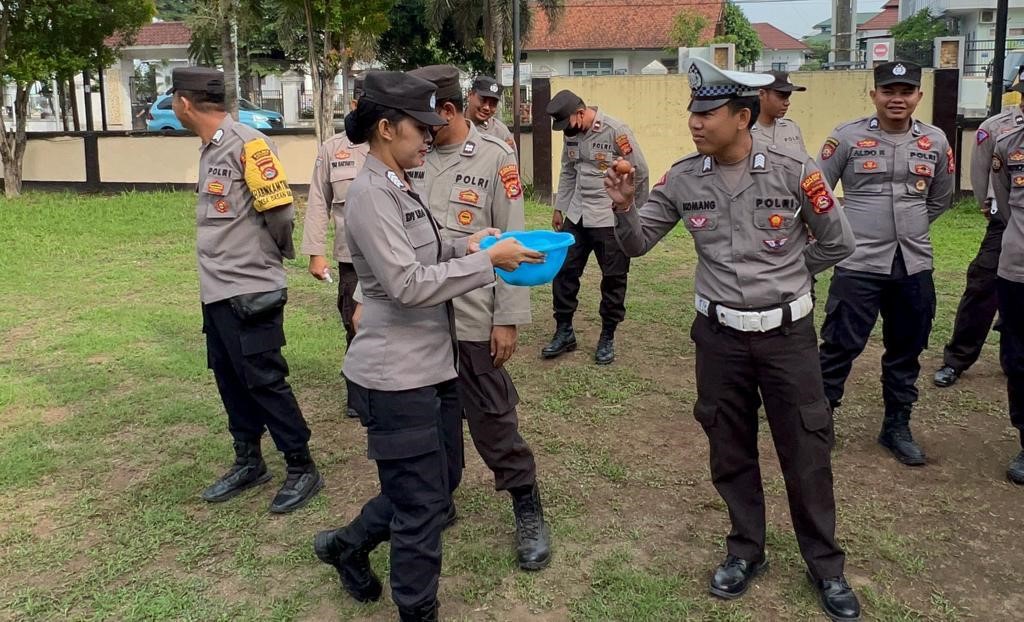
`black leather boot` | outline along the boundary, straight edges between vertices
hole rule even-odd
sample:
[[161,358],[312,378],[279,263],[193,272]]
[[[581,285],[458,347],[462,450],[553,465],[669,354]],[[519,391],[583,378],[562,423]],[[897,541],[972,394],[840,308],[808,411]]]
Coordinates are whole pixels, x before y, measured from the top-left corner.
[[400,622],[436,622],[439,620],[438,613],[438,602],[434,601],[433,603],[411,609],[399,607]]
[[233,445],[236,457],[234,464],[225,474],[201,493],[201,497],[208,502],[223,502],[235,496],[248,489],[268,482],[272,478],[262,457],[259,441],[251,442],[234,441]]
[[749,588],[751,581],[765,570],[768,564],[764,558],[758,561],[748,561],[733,555],[729,554],[721,564],[716,568],[709,585],[709,592],[713,595],[729,600],[740,598]]
[[270,513],[286,513],[299,509],[308,503],[324,486],[324,481],[309,453],[308,448],[303,450],[286,454],[287,472],[286,480],[270,505]]
[[1019,485],[1024,485],[1024,450],[1022,450],[1010,463],[1007,470],[1007,478],[1013,483]]
[[522,570],[539,570],[545,568],[550,562],[551,557],[550,540],[550,532],[544,520],[543,509],[538,487],[536,483],[531,486],[524,486],[510,489],[516,525],[516,544],[518,563]]
[[889,450],[899,462],[909,466],[921,466],[925,464],[926,460],[924,452],[914,440],[909,425],[911,408],[902,408],[891,412],[886,412],[878,442]]
[[595,363],[598,365],[607,365],[612,363],[615,359],[614,342],[614,333],[606,330],[603,330],[597,344],[595,352]]
[[365,603],[379,600],[382,593],[382,584],[370,565],[369,554],[382,540],[371,538],[363,527],[360,519],[356,518],[352,523],[341,529],[317,532],[314,541],[314,550],[316,555],[322,562],[334,566],[338,573],[340,581],[345,591],[357,601]]
[[854,622],[861,619],[861,610],[859,602],[855,594],[844,577],[841,576],[822,580],[811,580],[818,594],[820,606],[829,619],[835,622]]
[[564,353],[573,351],[577,348],[577,344],[574,331],[571,322],[558,322],[555,333],[549,344],[542,349],[542,358],[554,358]]
[[933,378],[933,382],[936,387],[943,388],[949,387],[956,383],[961,373],[949,365],[945,365],[936,371]]

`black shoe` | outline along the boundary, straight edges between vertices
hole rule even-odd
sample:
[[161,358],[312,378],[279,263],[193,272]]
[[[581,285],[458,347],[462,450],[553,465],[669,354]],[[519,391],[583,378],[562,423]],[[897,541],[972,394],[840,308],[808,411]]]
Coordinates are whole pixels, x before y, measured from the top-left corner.
[[571,323],[558,323],[553,337],[549,344],[542,349],[542,358],[554,358],[564,353],[573,351],[577,348],[577,344],[573,328]]
[[889,426],[884,424],[878,439],[879,443],[890,451],[898,461],[908,466],[920,466],[925,464],[926,457],[923,451],[913,438],[908,424]]
[[235,462],[229,471],[202,492],[201,497],[208,502],[222,502],[232,498],[248,489],[270,481],[271,476],[262,457],[259,442],[251,443],[236,441],[233,444],[236,456]]
[[1010,463],[1007,470],[1007,477],[1011,483],[1019,485],[1024,485],[1024,451],[1021,451]]
[[709,585],[709,592],[713,595],[729,600],[739,598],[748,590],[751,580],[762,573],[768,565],[767,560],[763,558],[756,562],[750,562],[730,554],[716,569]]
[[359,413],[354,409],[350,407],[347,407],[346,411],[346,415],[348,418],[352,418],[359,419],[360,417]]
[[509,490],[512,496],[516,527],[516,548],[519,567],[524,570],[541,570],[549,564],[551,559],[550,532],[544,520],[543,509],[538,487],[536,483],[531,486],[524,486]]
[[861,610],[859,602],[855,594],[843,576],[822,580],[811,580],[818,594],[820,606],[829,619],[835,622],[853,622],[861,619]]
[[320,532],[316,534],[314,541],[314,550],[316,555],[322,562],[334,566],[338,574],[344,590],[357,601],[365,603],[379,600],[382,593],[382,584],[373,571],[369,561],[369,554],[379,542],[369,539],[358,518],[348,526],[340,529]]
[[607,365],[612,363],[615,359],[614,342],[614,338],[613,334],[602,332],[595,351],[595,363],[599,365]]
[[286,454],[287,472],[286,480],[270,505],[270,512],[279,514],[292,512],[306,505],[324,486],[324,481],[307,449],[297,452]]
[[438,602],[436,601],[428,605],[418,607],[414,609],[410,609],[399,607],[400,622],[436,622],[439,620],[438,613]]
[[838,409],[842,406],[842,401],[841,399],[837,399],[835,400],[829,400],[829,404],[832,411],[834,411]]
[[946,388],[951,386],[956,383],[961,373],[949,365],[945,365],[935,372],[933,380],[935,386],[941,388]]

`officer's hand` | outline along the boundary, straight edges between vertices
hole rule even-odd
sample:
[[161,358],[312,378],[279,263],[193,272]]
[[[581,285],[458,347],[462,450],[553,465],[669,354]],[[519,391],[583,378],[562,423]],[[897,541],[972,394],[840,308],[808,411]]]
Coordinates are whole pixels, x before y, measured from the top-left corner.
[[990,219],[992,215],[992,208],[993,199],[990,197],[986,198],[981,207],[981,210],[986,219]]
[[613,166],[609,167],[605,173],[604,186],[609,196],[612,200],[614,206],[627,206],[632,204],[635,193],[635,187],[634,180],[635,168],[631,167],[628,173],[623,174],[616,171],[621,166],[619,162],[626,162],[619,157]]
[[480,243],[483,238],[490,236],[500,237],[501,233],[500,229],[494,228],[487,228],[473,234],[468,238],[467,249],[467,254],[471,254],[480,251]]
[[325,280],[325,273],[329,268],[326,258],[323,256],[315,256],[310,256],[310,259],[308,269],[309,273],[319,280]]
[[555,231],[561,231],[563,224],[563,216],[562,212],[557,209],[553,211],[552,220],[552,229]]
[[493,358],[493,364],[495,368],[501,368],[506,361],[508,361],[516,350],[518,333],[517,326],[513,325],[508,325],[504,326],[493,326],[491,331],[490,352]]
[[544,254],[527,248],[513,238],[509,238],[496,243],[485,251],[490,257],[492,266],[509,271],[515,270],[521,263],[544,263]]
[[353,331],[356,332],[358,331],[358,326],[360,322],[363,309],[363,305],[361,303],[357,303],[353,312],[352,320]]

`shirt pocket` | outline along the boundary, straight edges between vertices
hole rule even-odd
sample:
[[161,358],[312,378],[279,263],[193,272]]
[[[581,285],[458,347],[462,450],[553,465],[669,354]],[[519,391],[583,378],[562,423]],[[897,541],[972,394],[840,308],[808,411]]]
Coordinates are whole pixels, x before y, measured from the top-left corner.
[[333,168],[330,173],[330,181],[332,188],[333,199],[332,200],[332,205],[342,204],[345,202],[349,188],[357,173],[355,166]]
[[487,225],[483,207],[488,204],[488,194],[483,189],[475,187],[455,186],[451,189],[445,226],[449,230],[467,233],[474,233]]
[[912,160],[908,162],[909,172],[907,179],[907,191],[910,196],[926,196],[930,187],[934,180],[934,176],[935,166],[931,163]]
[[791,197],[781,198],[775,200],[788,202],[792,207],[785,208],[765,207],[755,208],[753,214],[754,224],[755,228],[762,230],[787,231],[793,228],[798,223],[798,216],[796,212],[796,206],[800,205],[799,200]]
[[205,217],[209,220],[224,220],[236,218],[241,212],[241,207],[237,191],[233,196],[231,192],[233,186],[238,181],[228,177],[206,178],[200,190],[200,201],[205,210]]
[[603,177],[604,174],[614,161],[614,153],[607,151],[596,151],[593,153],[594,167],[595,167],[593,171],[595,175],[599,175]]
[[422,218],[412,224],[406,228],[406,233],[410,243],[417,252],[417,259],[422,260],[420,256],[425,247],[436,241],[435,234],[431,225],[426,218]]
[[888,171],[887,160],[869,156],[852,159],[853,178],[851,183],[848,187],[844,178],[843,185],[846,191],[861,193],[872,193],[881,192],[887,176]]
[[1009,171],[1010,181],[1010,185],[1008,202],[1010,206],[1018,207],[1019,208],[1024,207],[1024,170],[1019,171]]
[[696,214],[684,214],[682,220],[687,230],[694,234],[699,234],[704,232],[713,231],[717,228],[719,216],[713,213],[698,213]]

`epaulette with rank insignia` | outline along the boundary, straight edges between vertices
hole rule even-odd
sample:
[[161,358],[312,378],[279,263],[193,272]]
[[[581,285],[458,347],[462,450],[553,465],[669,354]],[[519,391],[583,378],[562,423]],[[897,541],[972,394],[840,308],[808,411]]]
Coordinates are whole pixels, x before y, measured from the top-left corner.
[[516,152],[512,149],[504,140],[489,134],[485,134],[481,133],[480,138],[484,141],[498,145],[502,148],[503,152],[507,154],[512,154]]

